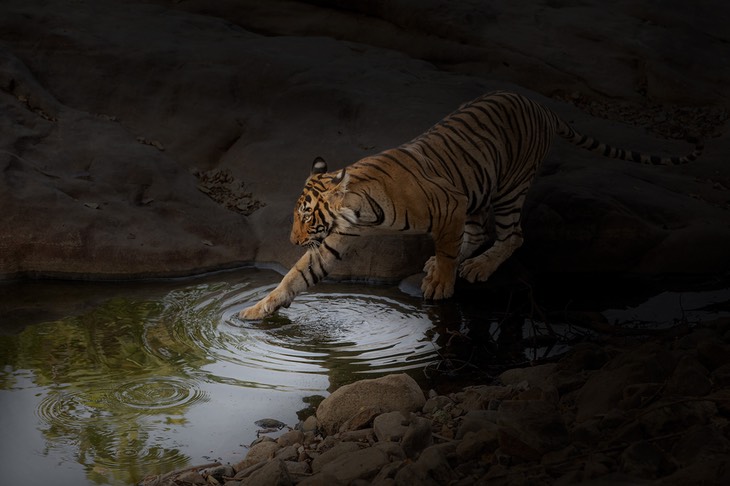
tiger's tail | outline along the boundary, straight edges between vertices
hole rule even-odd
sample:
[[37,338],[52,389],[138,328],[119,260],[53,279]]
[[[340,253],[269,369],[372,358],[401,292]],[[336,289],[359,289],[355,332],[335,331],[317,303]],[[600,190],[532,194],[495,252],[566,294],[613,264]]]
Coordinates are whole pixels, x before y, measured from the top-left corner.
[[704,148],[704,144],[700,139],[693,137],[688,138],[687,142],[694,144],[694,150],[690,153],[684,156],[663,157],[663,156],[649,154],[618,148],[608,145],[593,138],[582,134],[574,129],[564,121],[558,118],[559,126],[558,124],[557,134],[576,146],[598,153],[604,156],[643,164],[660,165],[676,165],[683,164],[695,161],[702,153]]

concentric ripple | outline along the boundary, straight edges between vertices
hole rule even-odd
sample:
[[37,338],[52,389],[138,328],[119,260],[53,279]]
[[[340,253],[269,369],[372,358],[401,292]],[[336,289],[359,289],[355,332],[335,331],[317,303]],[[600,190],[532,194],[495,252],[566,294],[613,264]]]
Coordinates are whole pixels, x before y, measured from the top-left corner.
[[139,410],[153,413],[168,409],[183,407],[207,400],[207,394],[199,388],[197,384],[189,380],[173,377],[155,377],[126,383],[117,387],[113,392],[114,399],[124,406]]

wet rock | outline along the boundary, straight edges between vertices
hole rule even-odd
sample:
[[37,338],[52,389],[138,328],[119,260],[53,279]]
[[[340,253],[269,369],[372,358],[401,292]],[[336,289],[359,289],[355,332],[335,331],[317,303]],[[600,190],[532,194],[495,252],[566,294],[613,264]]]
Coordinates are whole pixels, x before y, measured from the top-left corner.
[[421,410],[425,402],[424,394],[414,379],[405,374],[396,374],[370,380],[362,380],[349,385],[342,386],[324,400],[319,406],[316,413],[319,424],[327,433],[335,433],[343,423],[364,409],[371,407],[381,407],[385,411],[398,411],[407,412]]

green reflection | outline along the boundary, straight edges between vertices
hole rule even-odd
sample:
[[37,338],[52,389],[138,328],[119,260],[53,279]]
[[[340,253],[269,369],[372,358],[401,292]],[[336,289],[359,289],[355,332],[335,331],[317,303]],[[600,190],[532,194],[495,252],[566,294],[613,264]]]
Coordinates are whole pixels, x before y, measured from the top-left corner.
[[52,451],[72,452],[76,461],[83,465],[89,480],[96,483],[130,483],[150,474],[165,472],[187,464],[190,460],[175,447],[164,447],[174,429],[186,426],[185,413],[194,404],[208,398],[198,387],[196,376],[191,372],[210,362],[203,349],[175,338],[168,324],[173,313],[181,322],[203,318],[208,308],[181,310],[200,290],[194,289],[188,295],[178,292],[161,302],[113,299],[83,315],[27,327],[17,335],[0,335],[0,387],[5,390],[24,388],[28,375],[43,394],[36,411],[45,443],[44,455]]

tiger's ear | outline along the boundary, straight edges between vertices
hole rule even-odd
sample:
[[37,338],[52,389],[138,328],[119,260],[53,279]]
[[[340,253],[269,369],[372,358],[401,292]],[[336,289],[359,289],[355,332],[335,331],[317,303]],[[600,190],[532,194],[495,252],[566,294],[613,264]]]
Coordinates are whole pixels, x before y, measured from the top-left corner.
[[349,175],[346,171],[346,168],[344,168],[332,179],[332,183],[334,186],[335,190],[342,193],[346,192],[349,181]]
[[329,191],[327,191],[327,199],[331,205],[338,209],[341,206],[347,192],[347,188],[349,181],[349,175],[344,167],[332,180],[332,185]]
[[327,164],[324,159],[320,157],[316,157],[312,164],[311,175],[313,175],[327,172]]

